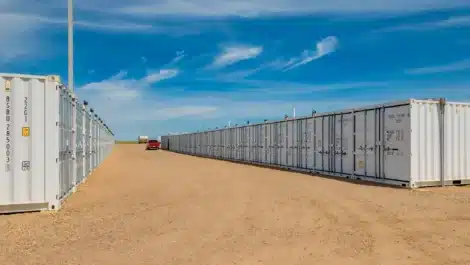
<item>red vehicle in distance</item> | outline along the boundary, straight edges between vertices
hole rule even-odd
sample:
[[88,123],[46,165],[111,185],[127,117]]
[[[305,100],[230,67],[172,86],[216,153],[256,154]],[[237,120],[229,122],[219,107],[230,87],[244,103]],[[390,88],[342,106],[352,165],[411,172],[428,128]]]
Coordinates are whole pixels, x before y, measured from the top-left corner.
[[148,140],[146,147],[146,150],[159,150],[161,145],[160,141],[156,140]]

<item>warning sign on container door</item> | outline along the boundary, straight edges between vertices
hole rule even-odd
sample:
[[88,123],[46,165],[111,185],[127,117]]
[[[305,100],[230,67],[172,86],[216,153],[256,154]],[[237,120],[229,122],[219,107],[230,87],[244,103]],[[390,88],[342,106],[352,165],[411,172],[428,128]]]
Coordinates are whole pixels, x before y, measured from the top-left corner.
[[10,80],[6,80],[5,83],[5,91],[8,92],[10,91],[11,87],[11,81]]
[[22,161],[22,171],[29,171],[30,169],[30,161]]
[[22,130],[22,136],[26,137],[30,136],[30,128],[28,127],[23,127]]

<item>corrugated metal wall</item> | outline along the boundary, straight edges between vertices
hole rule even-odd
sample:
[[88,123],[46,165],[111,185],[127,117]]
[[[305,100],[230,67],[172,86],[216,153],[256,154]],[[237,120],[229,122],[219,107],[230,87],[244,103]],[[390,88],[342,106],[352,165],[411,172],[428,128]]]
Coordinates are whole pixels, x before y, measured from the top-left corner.
[[377,182],[412,187],[464,184],[470,184],[470,104],[435,101],[431,100],[411,100],[407,101],[391,103],[337,112],[317,114],[309,117],[235,127],[211,131],[162,137],[163,149],[200,156],[204,156],[251,163],[268,165],[346,178],[361,179]]

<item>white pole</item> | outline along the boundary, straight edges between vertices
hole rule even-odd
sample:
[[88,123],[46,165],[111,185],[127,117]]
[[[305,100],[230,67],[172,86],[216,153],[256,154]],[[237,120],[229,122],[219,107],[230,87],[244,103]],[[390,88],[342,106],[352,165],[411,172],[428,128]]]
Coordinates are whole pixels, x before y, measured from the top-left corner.
[[293,118],[297,117],[296,116],[295,107],[293,107]]
[[68,0],[68,85],[69,89],[74,90],[74,78],[73,73],[74,75],[73,62],[74,58],[73,57],[73,0]]

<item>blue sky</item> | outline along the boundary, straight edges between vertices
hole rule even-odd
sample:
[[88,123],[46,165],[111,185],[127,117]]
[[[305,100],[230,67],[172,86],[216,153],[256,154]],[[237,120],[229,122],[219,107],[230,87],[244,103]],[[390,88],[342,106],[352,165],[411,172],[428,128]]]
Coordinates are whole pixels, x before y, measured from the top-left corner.
[[[193,0],[76,0],[75,61],[76,92],[82,100],[88,100],[120,139],[133,139],[140,135],[158,136],[168,133],[193,131],[225,126],[230,120],[232,124],[282,118],[286,114],[291,115],[294,105],[298,116],[311,114],[312,109],[322,112],[409,98],[445,97],[453,100],[470,101],[470,0],[400,0],[390,1],[368,0],[243,0],[235,1]],[[58,74],[67,81],[67,47],[66,0],[0,0],[0,72],[39,74]]]

